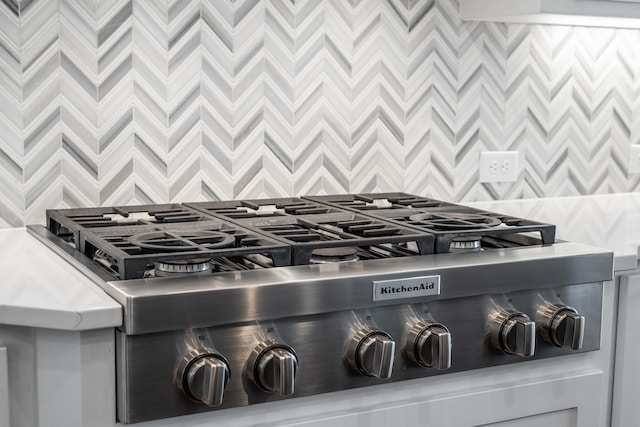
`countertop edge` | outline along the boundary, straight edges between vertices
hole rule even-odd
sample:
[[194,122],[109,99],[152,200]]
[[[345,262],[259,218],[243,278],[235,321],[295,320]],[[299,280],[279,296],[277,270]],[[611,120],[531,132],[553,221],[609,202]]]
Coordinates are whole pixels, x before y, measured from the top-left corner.
[[[29,234],[26,228],[0,229],[0,239],[16,250],[4,253],[0,261],[5,266],[16,266],[15,270],[3,280],[3,288],[0,294],[0,325],[8,325],[71,331],[82,331],[117,327],[121,325],[123,320],[122,306],[105,293],[99,286],[56,253],[47,249],[43,243]],[[39,265],[35,268],[24,261],[30,257],[36,257]]]
[[122,310],[120,306],[116,307],[100,307],[93,309],[85,309],[77,311],[54,309],[40,307],[0,306],[0,325],[7,325],[73,331],[82,331],[117,327],[122,324]]

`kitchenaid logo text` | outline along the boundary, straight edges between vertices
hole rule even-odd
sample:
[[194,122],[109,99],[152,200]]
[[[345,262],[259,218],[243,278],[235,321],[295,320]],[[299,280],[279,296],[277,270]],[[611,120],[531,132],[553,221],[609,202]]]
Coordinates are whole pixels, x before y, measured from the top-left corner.
[[423,277],[418,277],[402,279],[397,279],[373,282],[373,301],[379,301],[419,297],[436,295],[440,295],[440,276],[425,276]]
[[408,287],[402,286],[398,287],[394,287],[388,286],[380,288],[380,294],[397,293],[402,293],[418,291],[423,290],[431,290],[435,288],[435,283],[424,284],[426,283],[422,283],[418,286]]

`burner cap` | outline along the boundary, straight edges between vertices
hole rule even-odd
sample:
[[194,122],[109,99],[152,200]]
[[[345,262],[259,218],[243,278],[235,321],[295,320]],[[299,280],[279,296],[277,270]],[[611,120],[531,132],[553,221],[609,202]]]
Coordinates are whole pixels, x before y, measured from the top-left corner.
[[207,273],[212,271],[212,267],[211,260],[199,258],[200,259],[188,259],[168,260],[155,263],[155,277],[163,277],[175,275],[179,275],[203,273]]
[[356,247],[328,247],[326,248],[322,248],[314,249],[309,262],[312,264],[337,263],[352,262],[359,260]]
[[481,236],[462,236],[453,238],[450,247],[450,251],[476,251],[481,250]]

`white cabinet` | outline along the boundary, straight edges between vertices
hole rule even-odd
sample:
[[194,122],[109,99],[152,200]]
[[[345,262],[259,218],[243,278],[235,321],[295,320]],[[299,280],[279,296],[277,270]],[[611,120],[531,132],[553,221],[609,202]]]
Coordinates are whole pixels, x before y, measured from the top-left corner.
[[637,425],[640,415],[640,405],[638,405],[638,396],[640,396],[640,365],[638,361],[640,357],[640,336],[637,329],[640,321],[640,275],[636,274],[621,277],[620,282],[618,316],[618,324],[615,363],[613,398],[611,427],[623,427]]
[[10,427],[9,408],[8,366],[7,351],[7,347],[0,347],[0,427]]
[[413,401],[384,405],[347,414],[291,423],[280,424],[284,427],[350,427],[354,426],[385,427],[396,425],[408,426],[413,425],[459,427],[484,426],[507,427],[538,427],[542,425],[557,427],[602,427],[600,407],[597,403],[602,397],[600,393],[607,379],[602,371],[585,371],[555,379],[537,380],[515,384],[497,384],[487,389],[476,389],[470,380],[468,391],[449,395],[443,394],[421,401],[417,398]]
[[575,25],[586,26],[640,28],[640,0],[460,0],[460,9],[462,20],[469,20],[545,24]]
[[354,427],[425,426],[468,427],[476,426],[515,427],[602,427],[608,425],[605,412],[608,390],[608,372],[588,366],[598,357],[595,353],[590,355],[583,354],[550,363],[534,361],[517,367],[501,367],[353,390],[289,401],[274,402],[267,404],[142,423],[141,427],[209,427],[213,426],[238,427],[272,427]]
[[0,325],[0,427],[102,427],[115,425],[115,349],[113,329],[102,329],[86,331],[67,331],[6,325]]

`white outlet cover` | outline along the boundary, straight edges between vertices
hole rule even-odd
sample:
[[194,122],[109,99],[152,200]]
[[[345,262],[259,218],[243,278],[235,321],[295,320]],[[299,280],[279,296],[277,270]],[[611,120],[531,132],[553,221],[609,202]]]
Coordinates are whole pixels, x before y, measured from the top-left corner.
[[629,174],[640,174],[640,145],[631,145],[630,150],[628,169]]
[[518,161],[519,155],[518,151],[494,151],[490,152],[481,152],[480,159],[480,168],[479,179],[480,183],[515,182],[518,177],[519,168]]

